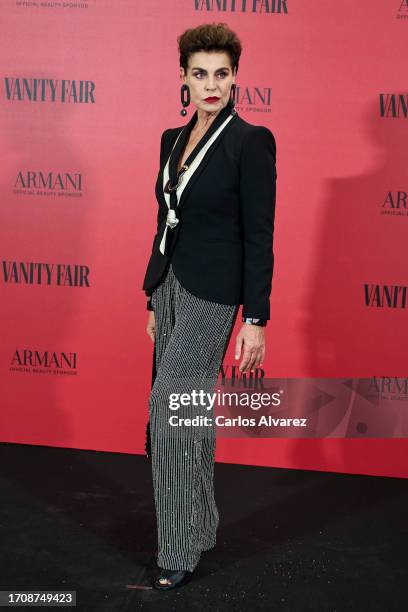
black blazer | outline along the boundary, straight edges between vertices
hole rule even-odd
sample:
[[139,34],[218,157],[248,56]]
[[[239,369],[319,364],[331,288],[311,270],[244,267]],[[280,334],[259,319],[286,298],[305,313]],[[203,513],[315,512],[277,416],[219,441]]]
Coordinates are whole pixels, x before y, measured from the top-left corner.
[[[158,204],[157,229],[143,285],[146,295],[150,296],[163,278],[171,261],[175,275],[182,286],[195,296],[211,301],[231,305],[243,304],[242,316],[264,319],[270,319],[270,296],[274,263],[273,242],[276,189],[276,145],[274,135],[267,127],[252,125],[237,115],[224,128],[206,152],[200,164],[191,176],[180,197],[177,210],[180,220],[176,228],[166,230],[178,233],[170,255],[163,255],[159,250],[160,229],[166,222],[168,208],[163,192],[163,171],[177,137],[184,126],[165,130],[161,138],[160,165],[155,191]],[[197,110],[187,126],[193,126]]]

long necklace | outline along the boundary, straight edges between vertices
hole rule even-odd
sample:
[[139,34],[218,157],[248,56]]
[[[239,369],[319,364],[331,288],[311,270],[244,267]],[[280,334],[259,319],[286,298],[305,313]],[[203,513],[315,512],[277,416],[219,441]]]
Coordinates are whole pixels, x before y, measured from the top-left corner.
[[[174,185],[171,184],[171,179],[168,180],[164,188],[164,192],[169,194],[177,190],[183,179],[183,175],[188,169],[190,165],[183,164],[180,169],[177,173],[177,183]],[[205,134],[211,127],[212,123],[200,137],[192,149],[193,152],[198,143]]]

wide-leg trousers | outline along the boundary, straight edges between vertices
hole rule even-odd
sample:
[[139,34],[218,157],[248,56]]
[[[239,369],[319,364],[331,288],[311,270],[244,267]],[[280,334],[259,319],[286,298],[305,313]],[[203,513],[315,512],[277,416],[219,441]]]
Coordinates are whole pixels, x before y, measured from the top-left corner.
[[[219,515],[214,496],[214,478],[215,432],[214,409],[192,402],[192,391],[213,393],[237,314],[238,306],[221,304],[205,300],[191,294],[178,282],[170,262],[165,278],[152,294],[151,303],[155,313],[156,335],[155,339],[156,375],[149,398],[152,475],[157,522],[158,544],[157,565],[162,568],[194,571],[202,552],[215,546]],[[193,419],[200,420],[200,424],[192,425],[178,424],[183,419]],[[173,401],[182,394],[189,394],[184,401]]]

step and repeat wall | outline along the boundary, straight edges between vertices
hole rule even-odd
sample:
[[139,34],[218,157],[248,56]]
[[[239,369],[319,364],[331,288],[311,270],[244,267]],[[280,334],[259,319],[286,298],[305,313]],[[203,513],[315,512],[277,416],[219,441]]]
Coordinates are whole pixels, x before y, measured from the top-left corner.
[[[271,300],[271,318],[266,330],[266,357],[260,373],[266,378],[297,379],[370,379],[385,396],[383,436],[378,429],[375,437],[359,423],[348,435],[290,439],[279,436],[218,437],[216,461],[257,465],[397,476],[408,476],[406,429],[389,415],[407,399],[408,361],[407,268],[407,201],[408,85],[405,68],[408,33],[408,1],[396,0],[344,0],[340,3],[315,0],[135,1],[131,0],[45,1],[2,0],[2,35],[0,41],[0,131],[1,171],[0,234],[1,382],[0,441],[143,454],[152,371],[153,345],[146,332],[148,314],[142,284],[155,230],[157,207],[154,189],[159,163],[160,136],[165,129],[186,124],[195,109],[190,106],[184,119],[181,114],[177,35],[201,23],[226,22],[244,44],[237,77],[236,110],[245,121],[270,128],[277,143],[277,191],[274,246],[275,262]],[[239,316],[223,366],[222,376],[240,379],[233,346],[241,324]],[[337,424],[346,417],[346,404]]]

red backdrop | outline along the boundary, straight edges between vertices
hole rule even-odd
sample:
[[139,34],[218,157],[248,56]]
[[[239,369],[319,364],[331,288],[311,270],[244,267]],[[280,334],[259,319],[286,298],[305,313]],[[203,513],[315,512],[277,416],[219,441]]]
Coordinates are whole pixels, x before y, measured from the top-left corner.
[[[2,441],[122,452],[143,453],[153,347],[145,331],[147,314],[141,287],[153,236],[156,216],[154,185],[158,169],[160,135],[165,128],[186,124],[194,109],[184,119],[180,115],[180,81],[176,39],[186,28],[212,21],[225,21],[242,38],[243,52],[237,77],[239,114],[249,122],[269,126],[277,141],[277,192],[274,275],[264,368],[266,377],[408,376],[404,352],[408,342],[407,309],[401,288],[392,307],[376,298],[391,288],[406,286],[407,181],[406,146],[408,133],[406,75],[406,45],[408,29],[408,3],[400,0],[285,1],[221,3],[180,0],[166,3],[125,0],[91,0],[84,2],[2,1],[0,130],[1,164],[1,350],[0,354],[1,398],[0,433]],[[408,476],[406,439],[218,439],[216,460],[234,463],[401,476]],[[232,341],[225,360],[225,368],[235,364]],[[49,360],[35,366],[36,351]]]

